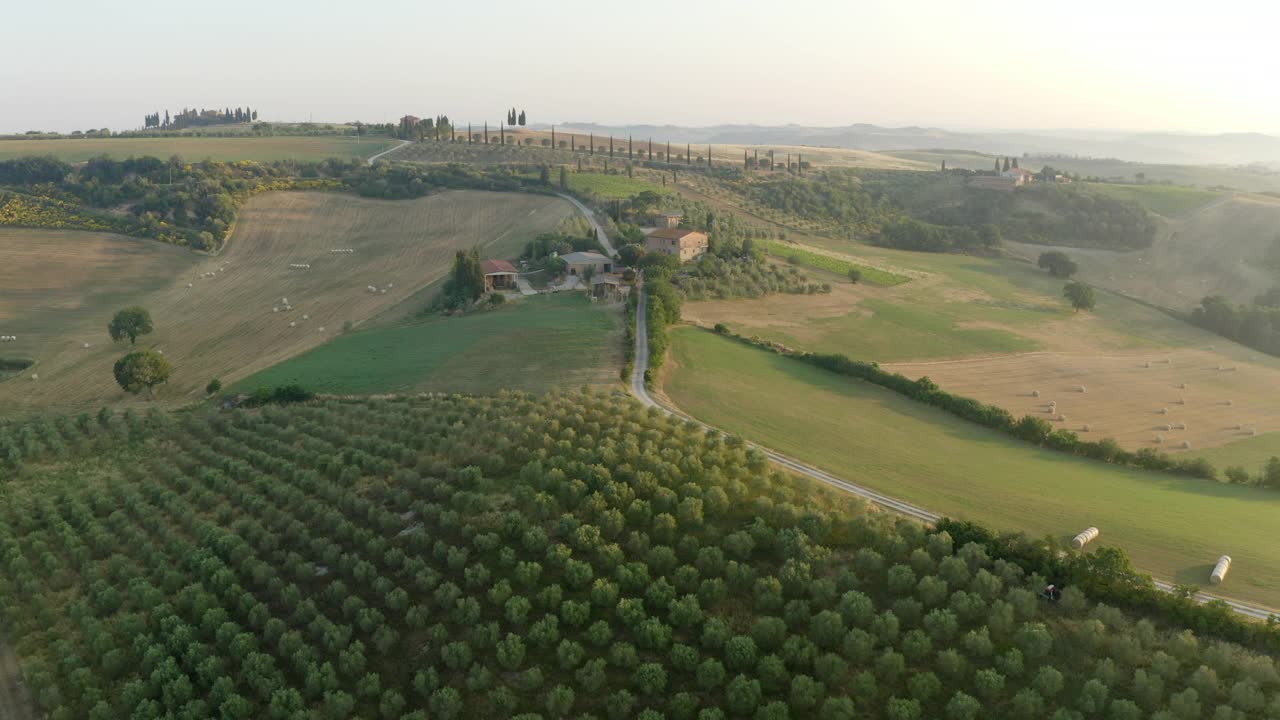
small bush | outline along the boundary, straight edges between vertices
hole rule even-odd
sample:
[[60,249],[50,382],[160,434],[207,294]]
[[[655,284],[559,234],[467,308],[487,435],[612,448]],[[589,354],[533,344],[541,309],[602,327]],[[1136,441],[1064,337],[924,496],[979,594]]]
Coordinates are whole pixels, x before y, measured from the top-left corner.
[[222,389],[222,384],[219,378],[213,378],[208,383],[205,388],[206,395],[212,395],[217,393]]

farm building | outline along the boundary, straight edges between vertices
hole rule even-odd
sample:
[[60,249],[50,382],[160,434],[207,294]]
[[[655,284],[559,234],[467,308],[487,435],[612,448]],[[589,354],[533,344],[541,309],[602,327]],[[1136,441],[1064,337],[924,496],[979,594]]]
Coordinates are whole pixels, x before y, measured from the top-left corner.
[[592,276],[591,285],[591,296],[597,300],[618,301],[628,297],[631,287],[625,283],[620,275],[611,272]]
[[706,252],[708,247],[708,238],[706,234],[685,228],[672,227],[658,229],[647,236],[645,242],[646,250],[650,252],[658,252],[678,257],[682,262],[693,259]]
[[1034,183],[1036,175],[1024,169],[1014,167],[1001,173],[1001,177],[1014,180],[1016,185],[1021,186],[1019,185]]
[[517,283],[518,271],[510,262],[503,260],[493,260],[487,259],[481,261],[481,267],[484,278],[485,291],[490,292],[497,290],[507,290],[516,289]]
[[682,213],[666,213],[658,216],[656,226],[659,228],[678,228],[683,218]]
[[594,274],[611,272],[613,268],[611,259],[601,254],[593,252],[573,252],[561,256],[567,266],[568,275],[582,276],[589,273]]

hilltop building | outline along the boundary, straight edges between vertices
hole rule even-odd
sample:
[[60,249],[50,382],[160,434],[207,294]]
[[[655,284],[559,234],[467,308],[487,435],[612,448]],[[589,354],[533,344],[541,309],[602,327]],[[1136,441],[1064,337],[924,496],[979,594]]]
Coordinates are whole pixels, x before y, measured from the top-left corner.
[[651,232],[646,236],[645,245],[647,251],[661,253],[678,257],[682,262],[691,260],[705,253],[709,246],[708,236],[704,233],[686,228],[668,226]]

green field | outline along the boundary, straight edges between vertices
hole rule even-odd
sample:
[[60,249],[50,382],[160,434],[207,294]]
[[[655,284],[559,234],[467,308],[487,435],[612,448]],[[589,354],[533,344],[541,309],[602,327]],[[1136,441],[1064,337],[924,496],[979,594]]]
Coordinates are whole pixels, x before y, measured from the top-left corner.
[[877,286],[892,286],[910,281],[908,277],[803,248],[799,246],[779,241],[765,240],[755,240],[770,254],[790,260],[794,258],[800,265],[830,272],[847,277],[851,268],[861,271],[861,281]]
[[588,193],[606,199],[625,199],[646,191],[666,194],[671,192],[658,184],[638,178],[630,178],[626,176],[600,173],[568,173],[568,186],[572,191]]
[[1221,192],[1171,185],[1129,185],[1106,183],[1089,183],[1082,186],[1090,191],[1137,203],[1147,210],[1169,218],[1180,218],[1223,196]]
[[621,364],[621,313],[617,309],[591,303],[582,293],[527,297],[512,301],[509,306],[459,317],[437,317],[418,323],[371,329],[350,334],[242,380],[235,389],[245,391],[262,386],[298,383],[321,393],[358,394],[423,391],[490,393],[504,388],[532,391],[616,382]]
[[166,158],[176,154],[189,161],[208,159],[223,161],[246,160],[258,161],[295,160],[321,160],[333,157],[345,159],[369,157],[393,146],[397,142],[389,138],[364,138],[358,143],[351,137],[324,136],[201,137],[178,136],[155,138],[113,138],[0,141],[0,161],[28,155],[52,155],[67,162],[81,162],[104,154],[118,159],[133,156],[150,156]]
[[884,390],[687,326],[672,330],[672,364],[662,388],[677,406],[696,417],[856,482],[950,516],[980,520],[1001,528],[1066,539],[1092,524],[1102,529],[1102,543],[1122,547],[1139,567],[1167,580],[1204,585],[1213,562],[1224,552],[1235,559],[1232,575],[1221,590],[1230,596],[1280,607],[1280,544],[1274,542],[1275,517],[1280,516],[1280,493],[1113,467],[1027,446]]

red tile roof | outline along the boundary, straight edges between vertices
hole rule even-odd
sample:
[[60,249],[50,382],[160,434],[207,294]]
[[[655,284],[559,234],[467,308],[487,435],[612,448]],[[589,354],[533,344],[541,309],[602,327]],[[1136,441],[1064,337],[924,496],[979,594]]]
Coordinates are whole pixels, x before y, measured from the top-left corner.
[[681,239],[691,234],[702,234],[697,231],[686,228],[663,228],[650,233],[649,237],[677,240]]
[[503,260],[494,260],[486,259],[481,261],[482,274],[487,275],[501,273],[518,273],[518,271],[510,262]]

